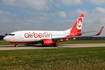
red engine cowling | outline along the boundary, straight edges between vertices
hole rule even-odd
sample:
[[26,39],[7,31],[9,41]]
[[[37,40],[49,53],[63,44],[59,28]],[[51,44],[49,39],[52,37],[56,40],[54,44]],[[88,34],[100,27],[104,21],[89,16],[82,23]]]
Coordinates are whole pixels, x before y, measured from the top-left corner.
[[54,43],[55,42],[51,39],[43,39],[41,42],[42,45],[44,46],[53,45]]

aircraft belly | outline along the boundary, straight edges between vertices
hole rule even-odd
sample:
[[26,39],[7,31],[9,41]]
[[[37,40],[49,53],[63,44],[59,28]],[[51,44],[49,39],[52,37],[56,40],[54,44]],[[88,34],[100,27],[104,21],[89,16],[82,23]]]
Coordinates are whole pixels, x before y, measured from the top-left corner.
[[27,38],[22,40],[24,41],[23,42],[35,41],[39,41],[41,39],[31,38]]
[[40,41],[40,39],[37,39],[33,38],[35,39],[31,38],[25,38],[27,39],[23,38],[23,39],[16,38],[12,39],[10,39],[10,42],[31,42]]

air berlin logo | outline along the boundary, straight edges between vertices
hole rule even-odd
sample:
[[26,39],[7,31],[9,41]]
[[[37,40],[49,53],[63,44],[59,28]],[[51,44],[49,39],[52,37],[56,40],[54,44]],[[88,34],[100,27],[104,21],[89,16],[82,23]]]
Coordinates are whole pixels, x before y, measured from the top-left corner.
[[[79,31],[82,27],[82,21],[77,21],[77,28]],[[81,19],[82,19],[82,18],[81,17]]]
[[52,34],[47,32],[42,33],[38,33],[32,32],[33,33],[28,32],[30,33],[25,33],[24,36],[26,38],[52,38]]

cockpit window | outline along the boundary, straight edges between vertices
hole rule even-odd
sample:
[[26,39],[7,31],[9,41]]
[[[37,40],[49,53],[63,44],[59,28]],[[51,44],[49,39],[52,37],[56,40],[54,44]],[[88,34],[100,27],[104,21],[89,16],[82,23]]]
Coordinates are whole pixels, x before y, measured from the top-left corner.
[[15,36],[15,34],[4,34],[7,36]]

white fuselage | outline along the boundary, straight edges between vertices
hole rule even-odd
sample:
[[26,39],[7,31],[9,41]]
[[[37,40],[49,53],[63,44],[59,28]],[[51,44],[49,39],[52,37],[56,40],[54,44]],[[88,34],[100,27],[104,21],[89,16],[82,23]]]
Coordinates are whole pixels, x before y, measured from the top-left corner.
[[[43,39],[49,39],[56,38],[65,37],[70,34],[70,31],[41,31],[37,30],[37,31],[32,30],[29,30],[25,31],[20,31],[12,32],[9,36],[8,34],[5,38],[4,36],[4,40],[11,42],[34,42],[32,41],[36,42],[34,41],[39,41]],[[13,35],[12,36],[12,34],[13,34]]]

